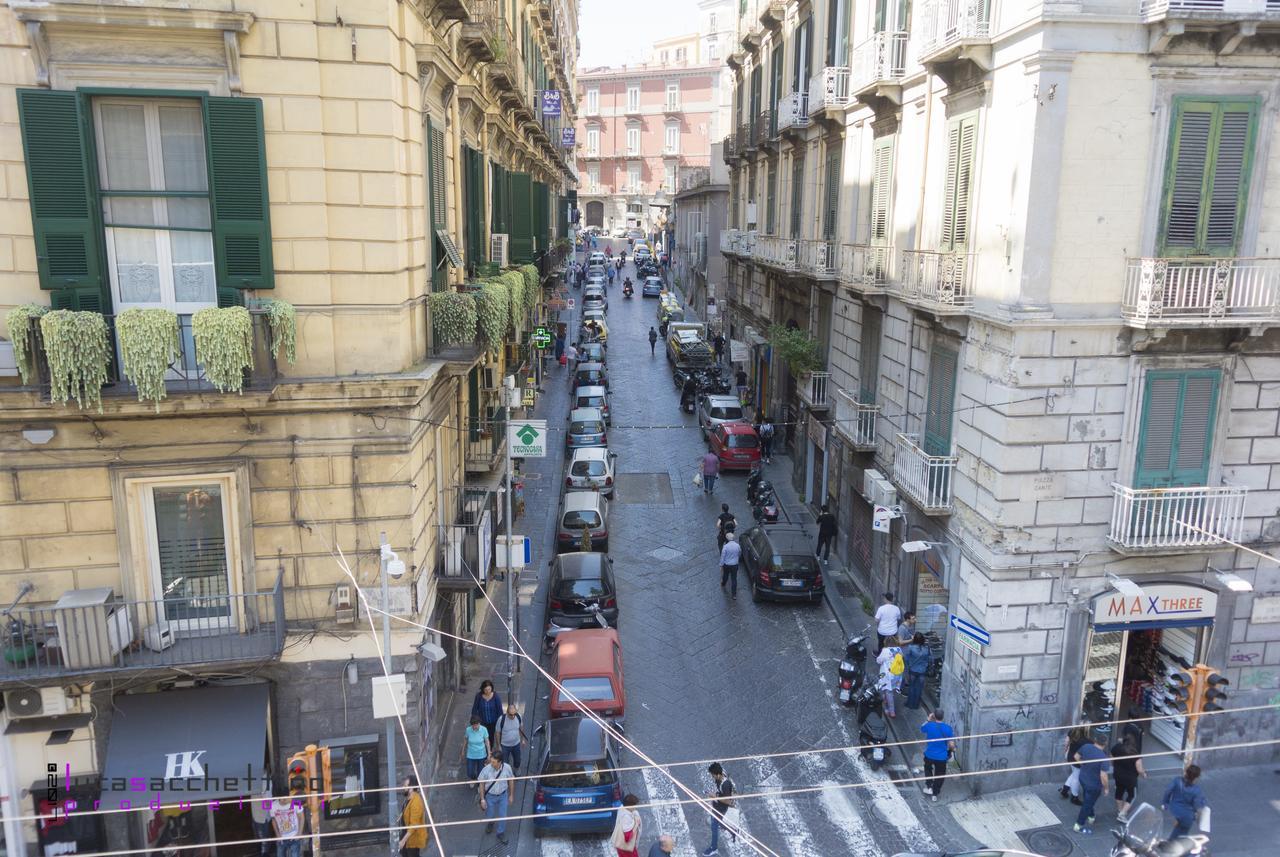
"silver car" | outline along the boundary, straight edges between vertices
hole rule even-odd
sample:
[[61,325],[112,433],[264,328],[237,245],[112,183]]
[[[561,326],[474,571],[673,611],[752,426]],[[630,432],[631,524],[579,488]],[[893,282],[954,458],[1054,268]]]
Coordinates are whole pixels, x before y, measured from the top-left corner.
[[567,490],[586,490],[599,491],[603,496],[612,497],[614,487],[616,454],[603,447],[575,448],[567,467],[565,485]]
[[699,424],[702,431],[703,439],[707,438],[709,432],[719,425],[725,423],[746,423],[745,415],[740,400],[734,395],[706,394],[699,398],[697,412]]
[[611,414],[608,390],[602,386],[580,386],[575,389],[571,405],[572,409],[587,408],[600,408],[607,426],[611,425]]

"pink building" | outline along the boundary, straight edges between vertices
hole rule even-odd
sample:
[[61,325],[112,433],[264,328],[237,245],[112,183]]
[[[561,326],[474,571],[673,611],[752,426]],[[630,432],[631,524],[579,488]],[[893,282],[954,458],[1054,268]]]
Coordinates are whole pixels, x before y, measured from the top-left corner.
[[716,65],[648,64],[579,71],[578,80],[577,164],[579,176],[579,201],[585,223],[612,230],[635,226],[651,230],[663,221],[683,171],[709,165],[710,141],[723,130],[714,126],[718,124],[720,66]]

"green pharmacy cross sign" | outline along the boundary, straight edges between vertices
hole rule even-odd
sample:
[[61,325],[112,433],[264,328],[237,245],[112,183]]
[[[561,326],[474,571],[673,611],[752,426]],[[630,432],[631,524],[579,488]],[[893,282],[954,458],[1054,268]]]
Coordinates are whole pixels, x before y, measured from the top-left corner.
[[539,349],[546,349],[552,342],[553,338],[545,326],[538,326],[532,334],[531,339],[533,345]]

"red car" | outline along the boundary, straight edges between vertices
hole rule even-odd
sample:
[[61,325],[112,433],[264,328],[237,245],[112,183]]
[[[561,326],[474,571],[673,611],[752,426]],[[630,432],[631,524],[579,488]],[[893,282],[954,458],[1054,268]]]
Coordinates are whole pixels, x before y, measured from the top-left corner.
[[761,460],[760,440],[756,431],[751,425],[743,423],[723,423],[716,426],[709,434],[709,448],[719,459],[721,469],[750,469],[758,465]]

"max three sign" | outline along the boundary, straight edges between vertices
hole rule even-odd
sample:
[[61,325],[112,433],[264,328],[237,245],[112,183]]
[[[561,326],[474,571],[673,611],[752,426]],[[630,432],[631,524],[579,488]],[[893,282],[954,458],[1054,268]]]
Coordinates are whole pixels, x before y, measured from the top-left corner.
[[1216,614],[1217,594],[1212,590],[1189,584],[1165,583],[1142,583],[1140,594],[1127,595],[1116,592],[1107,592],[1094,598],[1093,618],[1094,624],[1118,624],[1167,622],[1172,623],[1212,620]]

